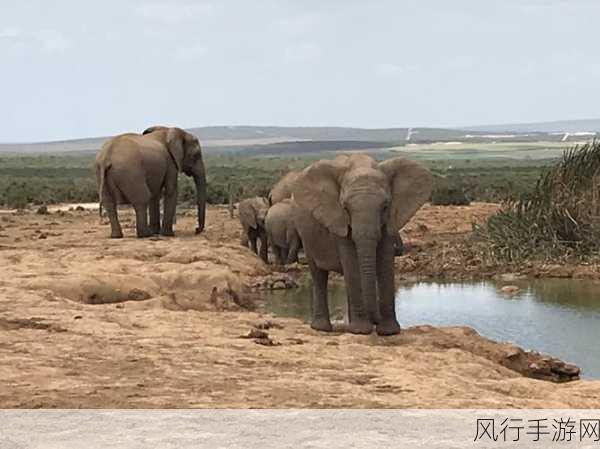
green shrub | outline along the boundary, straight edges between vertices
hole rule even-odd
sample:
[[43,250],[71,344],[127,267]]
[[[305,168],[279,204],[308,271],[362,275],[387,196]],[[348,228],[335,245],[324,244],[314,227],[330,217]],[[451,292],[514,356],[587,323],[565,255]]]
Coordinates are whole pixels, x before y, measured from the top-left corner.
[[488,244],[490,251],[494,256],[507,261],[520,261],[533,258],[543,258],[550,259],[575,257],[581,259],[598,254],[600,248],[600,141],[593,141],[580,147],[576,146],[565,151],[561,160],[542,174],[531,194],[523,195],[520,199],[507,201],[500,212],[490,217],[484,225],[475,228],[476,234]]
[[456,178],[452,179],[437,177],[431,197],[431,204],[436,205],[441,205],[445,206],[452,205],[469,205],[470,202],[465,192],[465,188],[460,180]]

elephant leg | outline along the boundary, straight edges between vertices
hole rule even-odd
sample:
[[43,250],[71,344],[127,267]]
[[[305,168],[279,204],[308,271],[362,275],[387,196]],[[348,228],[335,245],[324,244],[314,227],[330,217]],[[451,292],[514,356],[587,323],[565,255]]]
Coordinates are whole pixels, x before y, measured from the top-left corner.
[[111,238],[123,238],[123,234],[121,226],[118,218],[117,207],[115,203],[109,202],[104,202],[105,209],[110,221],[111,229]]
[[377,277],[379,297],[379,304],[381,319],[376,326],[377,335],[391,335],[398,334],[401,330],[396,318],[395,309],[395,290],[394,273],[395,239],[389,236],[384,232],[384,236],[379,242],[377,250]]
[[280,247],[280,251],[281,265],[286,265],[284,264],[288,263],[288,259],[289,251],[287,247]]
[[164,206],[163,223],[161,233],[164,236],[174,236],[173,225],[176,211],[177,199],[177,189],[165,191],[164,200]]
[[257,240],[257,232],[254,228],[250,228],[248,233],[248,237],[250,244],[251,249],[254,253],[258,255]]
[[262,260],[263,260],[265,264],[268,264],[268,241],[267,236],[265,231],[261,231],[259,235],[260,241],[260,256]]
[[280,247],[276,245],[272,245],[273,255],[274,253],[275,261],[276,265],[283,265],[283,261],[281,253]]
[[290,244],[288,252],[287,263],[290,264],[298,262],[298,253],[300,245],[300,242],[298,238],[295,238],[290,241]]
[[138,204],[134,206],[136,217],[136,229],[137,237],[140,238],[149,237],[151,234],[150,230],[148,227],[147,204]]
[[150,230],[153,235],[157,235],[160,234],[160,197],[156,197],[151,199],[149,206],[149,222]]
[[243,246],[247,248],[249,247],[249,241],[247,233],[244,231],[242,231],[240,239],[240,244]]
[[312,301],[313,317],[311,327],[316,330],[328,332],[332,331],[332,327],[329,313],[327,289],[328,279],[329,272],[318,268],[313,260],[309,258],[308,262],[313,282],[313,296]]
[[342,265],[345,284],[349,302],[348,306],[349,328],[349,332],[357,334],[369,334],[373,331],[373,326],[363,300],[360,272],[356,251],[353,241],[346,239],[339,239],[338,244],[340,259]]

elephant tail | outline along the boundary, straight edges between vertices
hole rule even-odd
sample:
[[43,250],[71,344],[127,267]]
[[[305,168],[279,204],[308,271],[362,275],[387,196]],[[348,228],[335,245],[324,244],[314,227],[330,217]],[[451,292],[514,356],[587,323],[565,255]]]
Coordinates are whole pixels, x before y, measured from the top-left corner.
[[110,167],[110,164],[107,165],[101,164],[97,167],[98,184],[99,184],[98,190],[99,196],[99,219],[102,220],[103,202],[104,198],[110,195],[109,189],[106,188],[106,173]]

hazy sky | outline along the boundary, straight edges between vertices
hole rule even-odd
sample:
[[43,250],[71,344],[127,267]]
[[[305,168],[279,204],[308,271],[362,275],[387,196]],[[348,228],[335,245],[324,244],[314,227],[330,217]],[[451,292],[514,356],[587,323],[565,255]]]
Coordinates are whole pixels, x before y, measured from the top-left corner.
[[243,0],[61,0],[0,0],[0,141],[34,141],[102,135],[141,129],[156,122],[182,126],[227,125],[323,125],[371,127],[448,126],[600,117],[600,1],[590,0]]

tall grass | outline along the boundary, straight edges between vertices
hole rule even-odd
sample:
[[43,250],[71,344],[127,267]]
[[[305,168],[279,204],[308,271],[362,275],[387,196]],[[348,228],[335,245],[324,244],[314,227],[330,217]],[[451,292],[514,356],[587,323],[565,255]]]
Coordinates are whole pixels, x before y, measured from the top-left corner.
[[517,200],[508,200],[499,213],[489,218],[485,224],[475,228],[476,235],[486,241],[490,252],[497,258],[513,262],[531,259],[567,259],[572,258],[585,259],[598,254],[600,247],[600,141],[595,140],[580,146],[576,146],[565,151],[561,159],[541,175],[532,193]]

